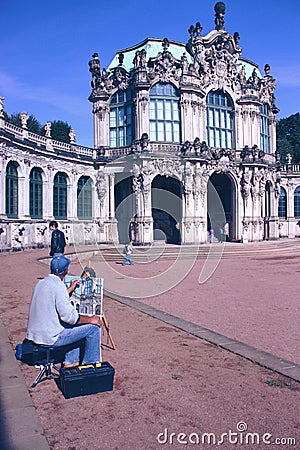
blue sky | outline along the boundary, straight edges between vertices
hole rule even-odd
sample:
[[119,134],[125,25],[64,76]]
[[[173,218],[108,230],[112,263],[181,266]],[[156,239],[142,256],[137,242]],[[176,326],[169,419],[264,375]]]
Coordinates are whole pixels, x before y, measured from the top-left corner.
[[[215,28],[214,20],[215,16],[214,7],[216,1],[207,0],[171,1],[154,0],[142,2],[138,0],[91,0],[87,1],[71,0],[53,0],[46,2],[35,0],[17,0],[13,2],[2,2],[0,13],[1,42],[0,49],[0,96],[5,97],[4,104],[8,114],[24,111],[34,115],[43,125],[46,121],[61,120],[69,123],[75,130],[77,144],[93,147],[93,124],[92,105],[88,100],[91,78],[88,69],[88,62],[94,52],[98,52],[102,68],[108,67],[117,50],[132,46],[148,37],[165,38],[185,43],[189,40],[188,27],[200,21],[203,35]],[[262,74],[265,63],[271,65],[271,74],[276,78],[277,86],[275,93],[277,105],[280,109],[279,119],[300,112],[300,57],[299,42],[300,0],[226,0],[225,28],[229,33],[239,32],[242,56],[257,63]]]

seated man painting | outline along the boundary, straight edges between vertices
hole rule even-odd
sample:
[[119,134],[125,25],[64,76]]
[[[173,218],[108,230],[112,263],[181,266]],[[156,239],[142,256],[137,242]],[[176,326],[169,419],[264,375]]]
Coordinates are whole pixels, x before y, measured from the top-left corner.
[[[30,305],[27,332],[26,338],[37,344],[53,346],[61,346],[78,343],[78,346],[67,352],[65,356],[64,367],[70,367],[82,364],[92,364],[100,362],[100,328],[102,324],[101,318],[97,315],[87,316],[79,314],[71,303],[69,297],[70,287],[68,292],[63,280],[68,271],[70,260],[61,254],[53,257],[50,267],[51,273],[45,278],[37,283],[34,289]],[[84,352],[82,361],[80,361],[80,342],[85,341]],[[76,280],[74,280],[71,289],[75,289]]]

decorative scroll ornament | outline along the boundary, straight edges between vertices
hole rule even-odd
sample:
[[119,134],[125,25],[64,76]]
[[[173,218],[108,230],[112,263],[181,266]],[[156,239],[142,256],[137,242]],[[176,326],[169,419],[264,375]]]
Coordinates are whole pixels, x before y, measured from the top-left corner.
[[202,28],[198,22],[195,27],[191,26],[188,31],[190,35],[186,48],[194,60],[193,64],[189,68],[191,73],[194,72],[200,79],[200,86],[205,88],[212,84],[214,89],[219,89],[223,90],[228,87],[234,90],[238,82],[237,66],[239,57],[242,50],[239,44],[239,35],[237,32],[232,35],[226,32],[224,26],[225,4],[219,1],[215,6],[216,17],[215,21],[216,25],[216,32],[212,32],[208,37],[202,37],[201,32]]
[[207,193],[207,178],[198,170],[197,169],[194,177],[193,188],[193,194],[195,199],[198,200],[199,197],[201,201],[203,204]]
[[252,175],[250,171],[246,169],[245,169],[242,176],[241,183],[241,191],[243,199],[244,199],[246,202],[249,197],[251,190],[251,177]]
[[186,196],[188,196],[192,193],[193,189],[194,180],[193,179],[193,171],[191,167],[190,166],[186,166],[185,168],[183,180],[184,192]]
[[162,45],[164,50],[163,52],[159,54],[156,58],[150,58],[148,62],[149,72],[149,77],[151,81],[158,78],[160,82],[164,83],[168,83],[171,79],[179,81],[180,79],[178,72],[181,66],[181,61],[177,60],[168,49],[169,45],[169,42],[167,38],[164,38]]
[[259,194],[260,190],[260,185],[261,179],[263,175],[261,171],[256,171],[258,172],[253,173],[251,191],[252,197],[255,201],[256,200]]
[[96,189],[98,198],[100,202],[101,207],[103,207],[104,203],[104,200],[107,193],[107,183],[106,176],[104,172],[105,171],[99,171],[96,178]]
[[151,189],[151,182],[150,178],[151,172],[148,166],[144,167],[140,167],[139,165],[135,164],[134,165],[132,170],[133,176],[133,191],[136,193],[149,193]]
[[148,166],[147,167],[150,173],[155,174],[159,174],[166,177],[171,176],[177,176],[177,178],[181,179],[182,174],[183,170],[183,167],[180,162],[181,161],[175,160],[156,159],[148,162]]
[[266,174],[265,169],[260,169],[261,177],[259,183],[259,193],[260,197],[264,197],[265,193],[266,179]]
[[121,90],[124,90],[128,88],[130,75],[125,68],[123,64],[124,58],[124,54],[120,52],[119,57],[119,65],[115,68],[113,70],[113,76],[112,78],[114,87],[116,87]]

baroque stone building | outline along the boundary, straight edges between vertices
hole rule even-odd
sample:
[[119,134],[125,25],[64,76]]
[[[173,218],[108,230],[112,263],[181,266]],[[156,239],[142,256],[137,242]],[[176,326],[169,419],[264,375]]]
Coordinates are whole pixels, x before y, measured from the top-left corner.
[[102,68],[97,52],[89,63],[92,90],[89,99],[93,105],[94,127],[94,149],[76,145],[73,129],[69,145],[51,139],[51,127],[45,124],[45,137],[27,131],[27,113],[22,113],[22,129],[4,121],[3,106],[0,110],[1,187],[0,210],[2,248],[17,248],[28,245],[48,245],[47,221],[57,218],[71,243],[127,242],[130,238],[137,244],[148,244],[163,237],[168,243],[189,244],[207,243],[209,229],[214,228],[217,239],[224,230],[229,240],[257,241],[284,237],[293,237],[299,233],[298,221],[300,217],[300,173],[289,163],[282,167],[276,145],[276,115],[279,111],[275,103],[275,80],[267,63],[262,74],[256,64],[243,57],[239,34],[227,32],[225,28],[225,4],[219,1],[215,6],[215,29],[203,37],[200,22],[189,28],[186,44],[170,40],[149,38],[134,46],[118,51],[107,69]]

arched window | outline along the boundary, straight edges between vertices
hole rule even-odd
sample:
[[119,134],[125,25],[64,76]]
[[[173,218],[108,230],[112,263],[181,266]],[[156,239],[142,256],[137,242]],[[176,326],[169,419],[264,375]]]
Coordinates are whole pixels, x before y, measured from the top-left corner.
[[287,199],[286,190],[282,187],[280,187],[280,194],[278,206],[278,217],[281,218],[286,219],[287,217]]
[[295,189],[294,194],[294,217],[296,218],[300,218],[300,186],[299,186]]
[[269,127],[270,121],[270,109],[269,105],[265,104],[260,107],[260,148],[266,153],[270,153],[270,125]]
[[110,102],[110,146],[115,148],[118,147],[128,146],[132,144],[133,136],[133,111],[132,96],[131,91],[119,91],[113,95]]
[[15,162],[9,162],[7,166],[6,173],[6,213],[7,217],[14,218],[18,217],[18,174],[17,170],[18,164]]
[[31,170],[30,174],[29,185],[29,201],[30,217],[38,219],[43,217],[43,191],[42,170],[36,167]]
[[56,219],[66,219],[67,217],[67,175],[61,172],[59,172],[54,176],[53,199],[53,214]]
[[232,149],[235,148],[234,139],[233,107],[233,103],[230,96],[220,91],[209,92],[207,99],[207,112],[206,116],[207,122],[207,139],[209,147],[224,148],[228,148]]
[[175,87],[170,84],[163,84],[157,83],[151,88],[150,93],[150,140],[158,142],[174,142],[178,143],[181,141],[180,134],[180,122],[179,99],[179,94]]
[[77,213],[78,219],[92,219],[92,182],[89,176],[83,176],[78,180],[77,191]]

